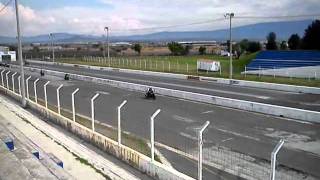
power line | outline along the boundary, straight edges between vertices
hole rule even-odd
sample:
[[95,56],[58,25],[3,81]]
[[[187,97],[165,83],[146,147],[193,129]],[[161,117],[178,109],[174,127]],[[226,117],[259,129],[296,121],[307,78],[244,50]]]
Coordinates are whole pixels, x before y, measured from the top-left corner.
[[233,18],[242,19],[285,19],[298,18],[315,17],[320,17],[320,14],[303,14],[301,15],[293,15],[277,16],[236,16]]
[[209,20],[203,21],[201,21],[189,23],[173,25],[162,26],[152,27],[143,28],[129,29],[124,30],[116,29],[112,31],[114,31],[118,32],[131,31],[138,31],[151,30],[166,29],[178,27],[190,26],[195,25],[208,24],[214,22],[223,21],[226,19],[224,18],[218,18],[216,19]]
[[4,5],[0,10],[0,13],[5,10],[12,1],[13,0],[10,0],[5,4]]

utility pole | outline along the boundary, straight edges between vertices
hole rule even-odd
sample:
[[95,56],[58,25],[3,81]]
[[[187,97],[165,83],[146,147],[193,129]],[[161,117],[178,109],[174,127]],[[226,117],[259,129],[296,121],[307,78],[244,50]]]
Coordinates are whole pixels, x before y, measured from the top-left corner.
[[[110,58],[109,49],[109,27],[105,27],[104,30],[106,34],[107,40],[107,54],[108,60]],[[105,55],[105,50],[104,52],[104,57]]]
[[22,107],[26,107],[25,87],[24,72],[24,64],[22,56],[22,47],[20,31],[19,13],[18,6],[18,0],[15,0],[16,16],[17,27],[18,43],[18,61],[20,62],[20,66],[21,84],[21,99]]
[[51,40],[51,43],[52,55],[53,62],[55,62],[55,56],[54,49],[53,38],[53,34],[51,33],[50,32],[49,36]]
[[229,17],[229,25],[230,25],[229,29],[230,27],[229,32],[229,46],[230,52],[229,50],[230,56],[230,60],[229,64],[230,63],[229,77],[230,81],[233,77],[233,68],[232,53],[232,18],[234,17],[234,13],[227,13],[226,15],[225,13],[225,18]]

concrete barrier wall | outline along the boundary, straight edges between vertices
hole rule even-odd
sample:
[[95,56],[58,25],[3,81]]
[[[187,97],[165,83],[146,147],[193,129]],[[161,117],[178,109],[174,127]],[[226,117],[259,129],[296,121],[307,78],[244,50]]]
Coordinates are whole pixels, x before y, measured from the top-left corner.
[[[320,112],[299,109],[261,103],[253,102],[249,101],[226,98],[215,96],[202,94],[183,91],[164,88],[158,87],[151,87],[154,88],[156,93],[163,95],[168,96],[179,98],[216,105],[233,108],[270,115],[289,118],[293,119],[306,121],[320,123]],[[74,79],[87,81],[91,82],[104,84],[119,88],[131,90],[136,91],[145,92],[150,86],[143,85],[113,80],[99,78],[75,74],[70,74],[70,78]],[[64,77],[65,73],[56,71],[49,70],[45,70],[45,73],[48,74],[60,77]],[[27,67],[25,68],[34,71],[41,72],[38,68]]]
[[[102,150],[111,154],[115,156],[125,162],[145,173],[157,179],[166,180],[194,180],[194,179],[184,174],[162,164],[157,162],[156,161],[152,163],[150,158],[130,148],[123,145],[119,146],[117,142],[96,132],[94,132],[90,129],[79,124],[69,119],[64,117],[53,111],[49,110],[42,106],[28,99],[27,103],[30,108],[35,111],[46,117],[54,123],[59,125],[78,136],[82,139],[96,146]],[[6,94],[12,97],[17,100],[20,100],[21,96],[15,93],[0,86],[0,89]]]
[[[196,77],[201,81],[206,81],[219,83],[226,84],[231,84],[237,86],[241,86],[259,88],[265,89],[276,90],[292,92],[303,93],[320,94],[320,88],[312,87],[300,86],[281,84],[272,83],[258,82],[253,81],[237,80],[233,80],[222,78],[205,77],[201,76],[194,76],[192,77]],[[29,62],[41,64],[55,65],[59,65],[69,67],[78,67],[92,69],[96,70],[115,71],[138,74],[147,75],[151,75],[155,76],[172,78],[181,79],[189,79],[189,75],[178,74],[168,73],[156,72],[146,71],[136,70],[124,69],[105,67],[94,66],[84,65],[75,64],[61,63],[55,63],[51,62],[39,61],[28,60]]]

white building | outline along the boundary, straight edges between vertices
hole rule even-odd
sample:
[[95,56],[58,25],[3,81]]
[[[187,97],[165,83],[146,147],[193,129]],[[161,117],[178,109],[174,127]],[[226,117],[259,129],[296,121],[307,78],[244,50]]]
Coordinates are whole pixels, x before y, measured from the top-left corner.
[[14,51],[9,51],[9,47],[1,46],[0,47],[0,62],[9,62],[16,61],[16,52]]

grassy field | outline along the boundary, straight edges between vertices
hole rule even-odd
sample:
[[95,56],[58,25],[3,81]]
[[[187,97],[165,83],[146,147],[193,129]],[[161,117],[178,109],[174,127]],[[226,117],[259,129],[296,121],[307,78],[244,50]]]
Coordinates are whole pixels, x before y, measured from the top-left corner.
[[[202,76],[214,77],[229,78],[229,57],[225,57],[210,55],[197,56],[146,56],[114,57],[110,58],[110,61],[101,57],[67,58],[57,60],[60,62],[78,64],[110,67],[141,70],[148,71],[166,72],[173,73],[193,75]],[[245,66],[253,59],[254,59],[257,53],[242,56],[238,59],[234,59],[233,64],[233,78],[238,79],[252,81],[268,82],[284,84],[301,85],[305,86],[320,87],[320,80],[311,79],[295,78],[276,77],[266,76],[248,75],[246,76],[240,73],[245,70]],[[221,65],[221,71],[219,72],[197,71],[197,59],[208,59],[212,60],[219,61]]]

